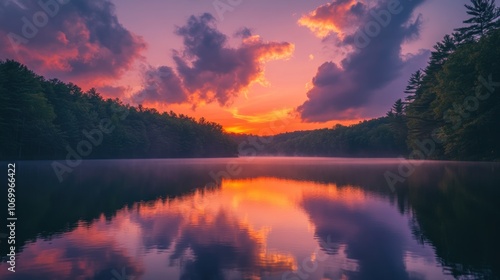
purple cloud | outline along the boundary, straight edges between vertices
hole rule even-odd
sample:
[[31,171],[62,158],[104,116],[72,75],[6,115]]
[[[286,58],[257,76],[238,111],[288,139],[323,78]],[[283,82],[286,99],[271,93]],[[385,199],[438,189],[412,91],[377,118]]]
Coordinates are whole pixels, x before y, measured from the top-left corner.
[[[385,98],[379,92],[401,77],[409,63],[413,63],[416,60],[403,60],[401,53],[401,47],[403,43],[418,36],[421,21],[419,16],[415,21],[411,22],[411,18],[416,7],[426,0],[401,1],[393,0],[382,0],[375,6],[365,11],[358,29],[355,33],[346,34],[341,43],[344,46],[354,48],[338,65],[333,62],[326,62],[318,68],[317,74],[313,79],[313,88],[307,92],[308,100],[296,109],[303,120],[309,122],[323,122],[332,120],[360,118],[368,104],[373,101],[374,95],[378,98]],[[391,99],[394,95],[389,93],[386,97]]]
[[141,58],[141,53],[146,47],[144,40],[131,32],[121,25],[115,13],[115,5],[109,0],[72,0],[22,1],[0,0],[0,52],[3,58],[16,59],[43,75],[95,86],[101,85],[107,81],[119,78],[123,73],[129,69],[135,60]]
[[155,80],[144,83],[144,88],[156,88],[149,92],[141,91],[137,95],[147,101],[173,103],[189,102],[196,104],[201,101],[208,103],[217,102],[221,105],[227,105],[236,97],[246,90],[252,83],[262,81],[265,62],[274,59],[283,59],[289,57],[294,49],[294,45],[286,42],[265,42],[246,28],[242,29],[235,34],[243,39],[240,46],[235,48],[229,46],[227,36],[216,29],[215,18],[210,14],[206,13],[199,16],[191,16],[185,25],[177,28],[175,33],[183,38],[184,49],[178,51],[174,51],[173,56],[176,66],[176,74],[171,68],[164,66],[170,76],[163,83],[159,83]]

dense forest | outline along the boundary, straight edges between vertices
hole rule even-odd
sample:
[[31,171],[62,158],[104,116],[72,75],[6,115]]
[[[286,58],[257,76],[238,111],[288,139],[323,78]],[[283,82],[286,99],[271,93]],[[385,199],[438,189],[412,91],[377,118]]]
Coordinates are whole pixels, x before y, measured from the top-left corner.
[[417,71],[410,77],[405,93],[407,97],[403,100],[397,100],[385,117],[362,122],[348,127],[338,125],[334,128],[282,134],[266,140],[269,144],[256,152],[262,154],[327,156],[402,156],[417,159],[484,160],[500,160],[500,73],[500,9],[496,7],[493,0],[472,0],[470,5],[465,5],[470,18],[464,21],[467,26],[456,29],[454,33],[444,36],[443,40],[435,45],[426,68]]
[[471,5],[466,5],[470,19],[463,21],[469,26],[457,29],[453,34],[445,36],[442,41],[436,44],[427,67],[414,73],[411,77],[406,91],[407,95],[405,102],[398,100],[394,106],[395,110],[390,114],[393,118],[399,118],[407,124],[399,133],[406,133],[410,149],[420,149],[418,142],[425,141],[435,143],[435,151],[428,157],[464,160],[489,160],[500,159],[500,127],[497,123],[500,119],[500,66],[500,20],[500,10],[494,6],[494,1],[484,0],[473,0]]
[[495,6],[494,0],[472,0],[470,5],[465,5],[470,18],[464,21],[465,27],[458,28],[435,45],[426,68],[418,70],[410,76],[405,92],[407,98],[397,100],[386,116],[349,126],[338,125],[332,128],[309,131],[299,131],[261,138],[265,144],[248,150],[242,146],[251,135],[227,135],[221,126],[203,119],[198,120],[171,112],[162,114],[153,109],[123,104],[120,100],[104,99],[94,89],[84,92],[76,85],[64,83],[56,79],[46,80],[17,62],[10,60],[0,62],[0,159],[48,159],[63,158],[76,153],[88,158],[140,158],[237,156],[264,155],[338,156],[379,157],[400,156],[419,159],[484,160],[500,160],[500,95],[500,9]]
[[[313,156],[350,157],[397,157],[407,149],[403,138],[399,137],[393,132],[391,119],[386,117],[376,119],[368,120],[352,126],[346,126],[338,125],[331,129],[321,129],[309,131],[299,131],[281,134],[270,137],[263,137],[261,142],[266,144],[256,146],[253,150],[251,147],[240,147],[240,154],[246,156],[254,154],[261,155]],[[247,138],[257,136],[248,136],[234,135],[235,140],[240,143]]]
[[237,146],[223,131],[222,126],[202,119],[198,120],[173,113],[160,113],[154,109],[126,105],[117,99],[104,99],[94,88],[84,93],[77,85],[64,83],[56,79],[47,80],[31,71],[25,66],[15,61],[0,61],[0,147],[0,159],[47,159],[84,158],[139,158],[236,156]]

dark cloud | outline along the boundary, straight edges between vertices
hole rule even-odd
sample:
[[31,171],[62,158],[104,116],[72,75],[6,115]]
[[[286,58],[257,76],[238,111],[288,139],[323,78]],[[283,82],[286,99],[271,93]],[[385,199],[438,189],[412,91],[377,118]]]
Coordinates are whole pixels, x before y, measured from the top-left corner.
[[172,104],[175,103],[183,103],[188,101],[188,96],[180,79],[173,70],[172,68],[166,66],[162,66],[157,68],[151,68],[145,71],[144,82],[145,87],[140,91],[133,95],[133,102],[140,104],[146,101],[155,101]]
[[247,38],[252,36],[252,32],[251,29],[245,27],[243,28],[242,28],[236,32],[235,33],[235,37]]
[[[377,94],[381,89],[386,87],[401,76],[409,61],[404,60],[401,56],[401,47],[404,42],[419,35],[420,17],[410,23],[413,12],[417,6],[426,0],[401,1],[396,13],[391,13],[389,18],[387,17],[389,4],[395,0],[382,0],[375,7],[365,11],[357,31],[346,34],[342,39],[342,45],[354,49],[343,59],[339,65],[333,62],[327,62],[320,66],[316,75],[313,79],[313,87],[307,94],[308,100],[297,108],[303,120],[310,122],[321,122],[336,119],[349,119],[363,117],[362,113],[368,103],[373,101],[375,94],[380,98],[392,98],[393,95],[382,96]],[[382,19],[377,20],[373,13],[381,15]]]
[[145,101],[157,101],[171,103],[178,103],[187,100],[195,104],[201,101],[208,103],[217,102],[222,105],[227,105],[234,98],[246,90],[251,83],[263,81],[264,62],[275,59],[282,59],[290,56],[294,48],[292,44],[285,42],[264,42],[245,27],[235,34],[243,38],[240,47],[233,48],[228,45],[228,39],[226,35],[218,31],[215,24],[215,18],[210,14],[206,13],[200,16],[191,16],[185,25],[177,28],[175,33],[183,38],[184,49],[180,51],[174,51],[173,56],[176,66],[177,73],[166,67],[171,75],[165,83],[150,82],[146,81],[144,85],[145,89],[153,87],[157,90],[149,92],[141,91],[136,96],[142,96]]
[[386,112],[394,103],[398,98],[404,98],[403,94],[410,76],[418,69],[423,69],[426,67],[430,54],[430,50],[422,50],[415,54],[410,54],[405,56],[403,66],[399,73],[399,78],[395,79],[382,88],[372,93],[372,101],[369,107],[360,108],[360,114],[364,117],[380,117],[381,112]]
[[146,46],[142,38],[132,33],[120,24],[116,15],[114,4],[109,0],[62,0],[24,1],[0,0],[0,52],[3,58],[11,58],[16,59],[38,72],[49,77],[55,77],[83,84],[100,85],[107,81],[118,78],[127,70],[136,59],[141,57],[140,53]]

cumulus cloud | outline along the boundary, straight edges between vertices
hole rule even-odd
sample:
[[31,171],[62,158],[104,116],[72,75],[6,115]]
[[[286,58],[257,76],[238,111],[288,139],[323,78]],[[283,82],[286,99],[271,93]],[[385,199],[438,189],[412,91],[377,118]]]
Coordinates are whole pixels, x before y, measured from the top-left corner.
[[156,68],[149,67],[144,74],[144,80],[143,82],[145,86],[142,90],[133,95],[133,101],[139,104],[145,101],[155,101],[164,103],[175,104],[175,103],[180,104],[186,102],[188,99],[188,95],[180,79],[173,70],[172,68],[165,66],[161,66]]
[[211,14],[206,13],[200,16],[191,16],[185,25],[177,28],[175,33],[183,38],[184,49],[173,51],[173,58],[175,62],[176,72],[167,67],[169,74],[168,82],[164,83],[148,82],[144,84],[144,88],[154,87],[155,91],[142,91],[136,96],[141,96],[147,101],[154,101],[178,103],[186,101],[196,104],[201,101],[206,103],[217,102],[221,105],[227,105],[234,98],[246,90],[254,82],[264,82],[264,63],[271,60],[284,59],[290,56],[294,49],[294,45],[287,42],[264,42],[259,36],[253,35],[249,29],[240,29],[235,36],[243,38],[240,46],[235,48],[228,46],[228,37],[217,29],[215,19]]
[[362,108],[360,114],[364,117],[379,117],[382,112],[386,112],[394,103],[398,98],[403,98],[402,94],[405,90],[410,76],[418,69],[424,69],[426,66],[430,57],[431,51],[426,49],[424,49],[415,54],[411,54],[405,55],[404,60],[403,67],[399,72],[399,78],[395,79],[379,90],[373,92],[372,97],[372,101],[369,107]]
[[84,0],[58,1],[54,0],[26,1],[0,0],[0,52],[3,58],[10,58],[18,60],[38,72],[50,77],[56,77],[78,83],[96,85],[101,85],[107,81],[119,78],[124,72],[128,70],[136,59],[141,58],[140,54],[146,47],[144,40],[131,32],[121,25],[115,13],[115,5],[109,0]]
[[331,3],[324,4],[308,14],[301,17],[298,22],[301,25],[307,27],[319,37],[324,38],[334,33],[340,37],[343,37],[345,30],[358,23],[366,10],[366,5],[355,0],[338,0]]
[[[320,66],[312,82],[312,88],[307,92],[308,100],[296,109],[304,120],[310,122],[322,122],[334,119],[350,119],[360,117],[369,102],[373,102],[372,98],[376,95],[380,98],[378,92],[400,77],[404,69],[415,60],[405,60],[401,55],[401,47],[403,43],[418,36],[420,24],[420,17],[411,22],[412,14],[416,7],[426,0],[419,0],[395,2],[395,0],[381,0],[372,8],[362,11],[357,15],[360,20],[358,24],[359,28],[354,32],[346,33],[342,39],[341,44],[352,49],[340,63],[326,62]],[[399,2],[396,12],[388,12],[389,6]],[[374,29],[373,25],[379,25],[378,29]]]

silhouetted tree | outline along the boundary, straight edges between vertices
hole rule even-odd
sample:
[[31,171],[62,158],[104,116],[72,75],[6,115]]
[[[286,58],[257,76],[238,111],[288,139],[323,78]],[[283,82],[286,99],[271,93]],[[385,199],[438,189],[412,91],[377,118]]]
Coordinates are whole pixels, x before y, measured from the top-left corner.
[[84,158],[139,158],[236,156],[237,152],[236,144],[226,135],[220,125],[203,119],[199,121],[186,116],[173,113],[160,113],[154,109],[146,108],[141,105],[137,108],[124,104],[119,100],[105,99],[93,88],[84,93],[77,85],[64,83],[56,79],[46,80],[32,72],[25,66],[13,60],[0,61],[0,137],[0,159],[64,159],[68,153],[67,146],[75,150],[80,142],[87,139],[88,132],[98,130],[101,120],[109,120],[113,129],[112,133],[103,134],[102,141],[92,147],[92,152]]
[[406,98],[405,98],[407,102],[412,102],[417,97],[418,93],[418,91],[422,85],[423,80],[424,76],[423,71],[419,69],[414,73],[411,76],[408,82],[408,84],[404,92],[406,94],[407,94]]
[[466,38],[470,38],[477,39],[485,35],[492,30],[499,27],[500,9],[495,6],[495,0],[471,0],[472,5],[464,5],[467,9],[467,13],[472,17],[462,22],[470,25],[465,27],[455,29],[459,32]]

